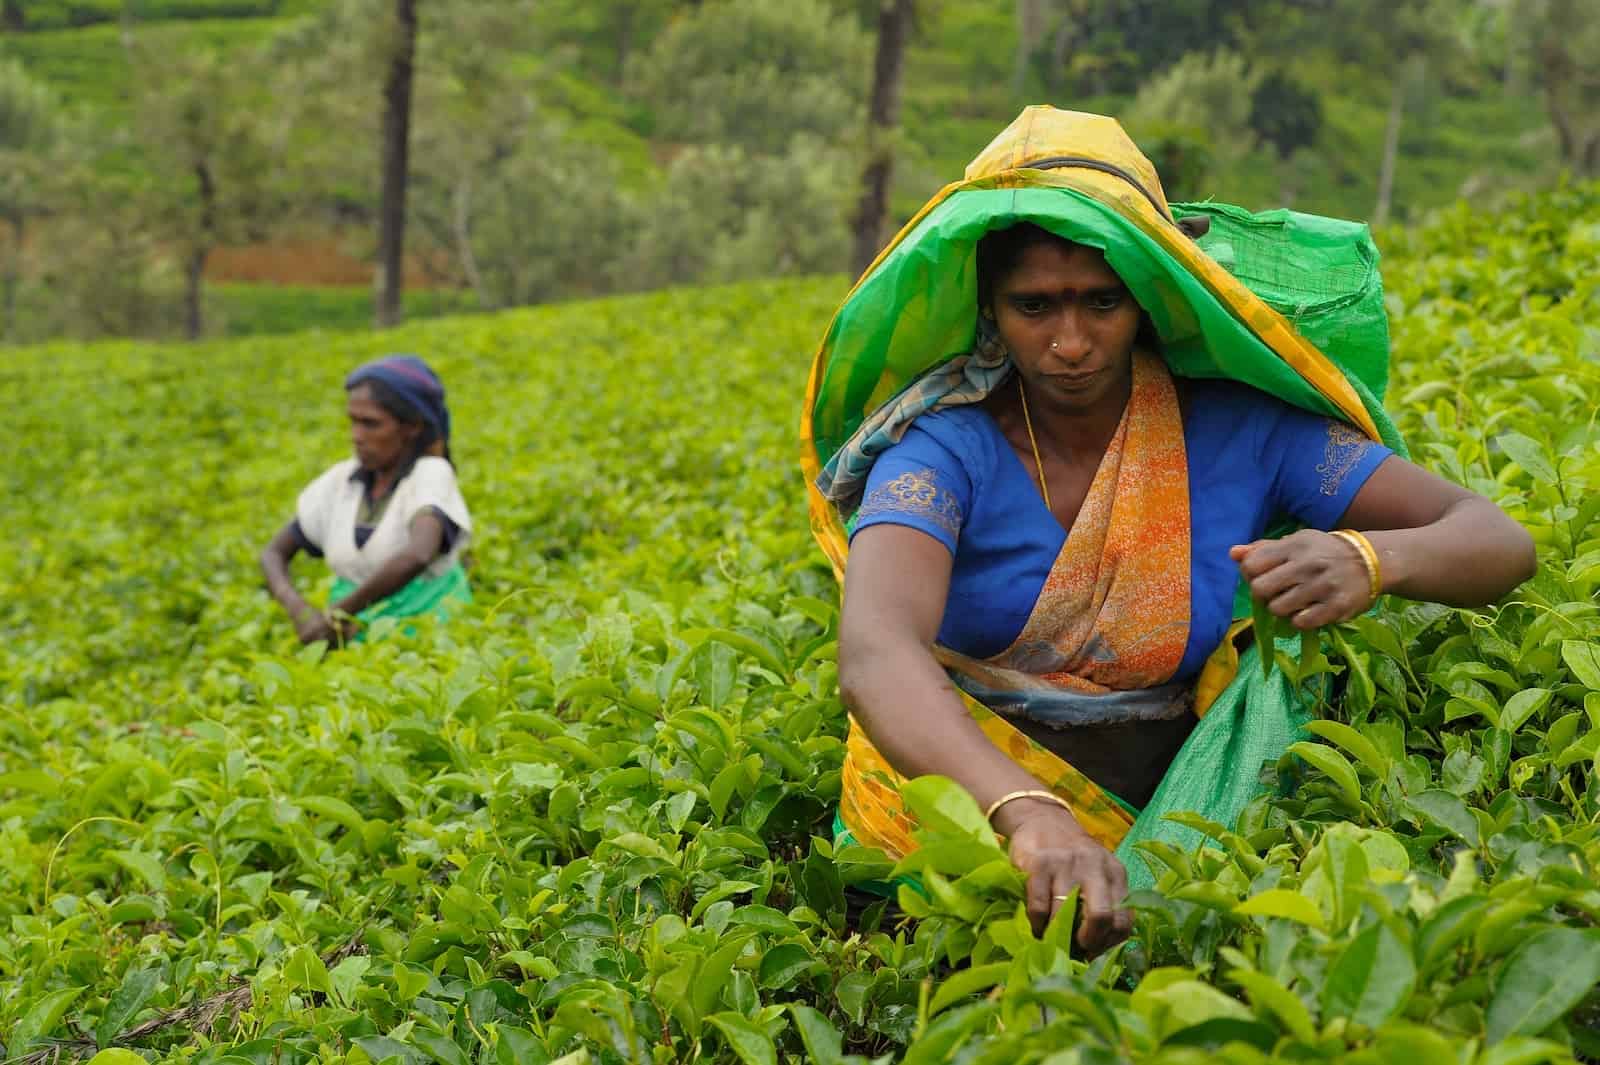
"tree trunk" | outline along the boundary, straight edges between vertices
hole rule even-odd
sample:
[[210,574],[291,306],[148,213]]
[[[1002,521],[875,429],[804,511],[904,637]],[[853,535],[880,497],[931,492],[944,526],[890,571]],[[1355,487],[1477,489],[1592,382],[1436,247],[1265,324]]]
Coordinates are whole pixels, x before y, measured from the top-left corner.
[[132,0],[124,0],[121,16],[119,21],[120,41],[124,52],[130,52],[134,44],[135,6]]
[[1062,18],[1061,22],[1053,36],[1050,55],[1050,65],[1046,79],[1047,87],[1052,94],[1059,91],[1062,85],[1063,75],[1082,28],[1082,22],[1070,9]]
[[402,274],[404,247],[405,204],[408,173],[408,154],[414,56],[417,31],[416,0],[395,0],[396,32],[384,89],[384,110],[382,118],[382,188],[379,215],[378,262],[375,280],[375,325],[380,328],[396,325],[401,317]]
[[199,238],[192,247],[185,266],[185,332],[189,341],[198,340],[204,333],[203,298],[203,280],[205,267],[211,248],[215,245],[216,223],[216,187],[208,165],[203,161],[196,164],[194,168],[200,203]]
[[476,257],[471,238],[471,175],[468,171],[458,180],[453,199],[452,231],[457,247],[457,253],[462,271],[478,297],[480,307],[486,310],[495,306],[485,285]]
[[9,218],[13,230],[14,244],[8,260],[3,282],[3,297],[0,301],[4,317],[0,325],[0,340],[13,340],[16,328],[16,311],[18,292],[20,285],[22,250],[25,233],[25,215],[18,213]]
[[1393,196],[1393,182],[1397,162],[1405,99],[1411,84],[1413,70],[1419,79],[1426,59],[1421,56],[1412,56],[1396,71],[1391,86],[1391,100],[1385,134],[1384,145],[1377,185],[1377,193],[1372,222],[1376,226],[1387,224],[1391,213]]
[[894,164],[893,131],[898,123],[903,62],[915,11],[915,0],[881,0],[868,129],[868,157],[856,216],[852,267],[856,276],[860,276],[875,258],[882,243],[882,224],[887,211]]
[[203,274],[209,251],[207,247],[198,247],[191,252],[185,265],[185,292],[184,296],[185,318],[185,336],[191,341],[200,339],[204,331],[203,301]]
[[624,3],[620,9],[619,23],[616,29],[616,58],[613,76],[613,84],[619,88],[624,84],[627,60],[632,47],[635,24],[635,11],[633,3]]
[[1574,59],[1560,30],[1563,24],[1545,28],[1538,38],[1534,53],[1547,114],[1554,129],[1561,163],[1581,178],[1600,174],[1600,127],[1584,128],[1584,119],[1595,122],[1593,108],[1586,106],[1585,80],[1594,76],[1586,73]]
[[1011,91],[1014,97],[1020,97],[1025,89],[1027,71],[1042,31],[1043,19],[1042,0],[1016,0],[1017,45],[1015,51]]

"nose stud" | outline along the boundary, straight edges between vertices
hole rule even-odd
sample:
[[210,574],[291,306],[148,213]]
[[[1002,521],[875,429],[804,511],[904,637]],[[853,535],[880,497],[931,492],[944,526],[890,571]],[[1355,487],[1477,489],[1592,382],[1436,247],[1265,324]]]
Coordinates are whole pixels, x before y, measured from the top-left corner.
[[1058,342],[1053,340],[1050,344],[1050,349],[1054,351],[1054,350],[1058,350],[1059,346]]

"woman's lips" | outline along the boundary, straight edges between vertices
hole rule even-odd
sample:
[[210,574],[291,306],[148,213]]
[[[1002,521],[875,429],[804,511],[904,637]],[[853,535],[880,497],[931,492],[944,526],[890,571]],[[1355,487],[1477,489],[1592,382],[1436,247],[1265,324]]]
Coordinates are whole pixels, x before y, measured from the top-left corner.
[[1067,388],[1077,388],[1085,386],[1099,376],[1098,370],[1083,373],[1050,375],[1052,380]]

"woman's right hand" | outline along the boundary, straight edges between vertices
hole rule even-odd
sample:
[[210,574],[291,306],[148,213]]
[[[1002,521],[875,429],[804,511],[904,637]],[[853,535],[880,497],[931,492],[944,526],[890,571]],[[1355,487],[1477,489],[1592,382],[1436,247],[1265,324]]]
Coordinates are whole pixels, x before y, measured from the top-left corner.
[[337,635],[330,621],[322,612],[308,606],[295,614],[295,623],[296,635],[303,645],[310,644],[319,640],[325,641],[331,645],[337,642]]
[[1027,878],[1027,908],[1037,934],[1041,932],[1073,887],[1080,888],[1079,903],[1081,921],[1076,936],[1077,945],[1089,955],[1099,954],[1129,936],[1132,925],[1132,913],[1122,905],[1128,891],[1126,871],[1117,857],[1087,834],[1068,811],[1052,805],[1036,803],[1036,808],[1024,811],[1009,832],[1011,861]]

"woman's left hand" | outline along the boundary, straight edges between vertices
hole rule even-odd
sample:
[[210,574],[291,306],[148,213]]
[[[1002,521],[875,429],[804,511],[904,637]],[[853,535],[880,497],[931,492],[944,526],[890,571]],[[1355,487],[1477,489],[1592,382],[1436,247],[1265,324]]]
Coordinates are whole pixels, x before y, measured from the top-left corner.
[[1237,562],[1254,598],[1265,603],[1274,615],[1287,619],[1296,629],[1307,630],[1350,619],[1372,606],[1370,576],[1360,552],[1352,544],[1328,533],[1306,529],[1277,540],[1260,540],[1230,548],[1230,557]]

